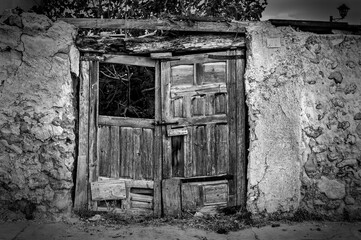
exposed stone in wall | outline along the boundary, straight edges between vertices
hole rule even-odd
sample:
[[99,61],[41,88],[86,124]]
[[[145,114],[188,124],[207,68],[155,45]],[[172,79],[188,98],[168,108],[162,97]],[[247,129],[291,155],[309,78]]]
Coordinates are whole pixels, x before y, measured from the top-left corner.
[[320,35],[296,31],[287,27],[276,28],[266,23],[257,23],[248,28],[248,53],[246,75],[246,87],[247,101],[249,108],[251,135],[248,172],[249,183],[248,190],[248,208],[255,213],[285,212],[302,208],[315,213],[337,217],[348,213],[351,217],[358,217],[351,212],[361,208],[361,103],[360,99],[361,81],[361,40],[360,36]]
[[70,69],[74,75],[78,75],[79,55],[73,44],[76,31],[72,26],[60,21],[54,23],[44,16],[40,16],[32,13],[24,13],[20,15],[13,15],[8,12],[1,18],[0,25],[0,205],[2,209],[19,210],[29,217],[40,217],[46,212],[56,214],[68,213],[72,206],[71,195],[73,184],[73,173],[75,152],[75,103],[73,82]]

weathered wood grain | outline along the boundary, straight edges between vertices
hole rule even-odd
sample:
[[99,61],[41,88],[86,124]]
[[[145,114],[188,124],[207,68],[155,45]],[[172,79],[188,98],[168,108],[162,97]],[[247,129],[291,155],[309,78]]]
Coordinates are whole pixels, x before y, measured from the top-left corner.
[[[242,206],[246,206],[246,193],[247,189],[246,182],[246,174],[247,170],[246,161],[246,149],[247,151],[246,142],[246,124],[245,95],[244,82],[245,66],[246,62],[245,59],[238,59],[236,62],[236,91],[237,113],[237,160],[236,192],[236,204]],[[237,55],[242,54],[244,55],[245,50],[235,52]]]
[[80,76],[79,99],[79,143],[78,148],[77,169],[77,173],[75,187],[75,191],[74,210],[83,209],[87,207],[88,191],[87,185],[88,179],[88,156],[89,124],[89,72],[89,62],[82,60],[80,68]]
[[128,65],[132,65],[150,67],[155,67],[155,60],[152,59],[148,57],[142,57],[127,55],[118,55],[104,54],[104,60],[101,62],[110,63],[121,64]]
[[99,176],[108,177],[112,177],[111,174],[111,170],[110,168],[112,160],[111,155],[111,150],[110,152],[111,146],[110,131],[110,127],[102,125],[100,125],[98,130],[99,142],[98,141],[99,147],[98,145],[99,151]]
[[110,182],[104,181],[92,182],[91,185],[91,192],[92,200],[95,201],[108,200],[125,199],[126,197],[126,191],[125,182],[120,180],[121,181],[108,181]]
[[[154,141],[153,164],[153,168],[154,190],[154,211],[153,213],[155,217],[160,217],[162,213],[162,188],[161,184],[162,178],[162,164],[164,155],[162,153],[162,137],[161,126],[156,126],[154,130]],[[155,71],[155,121],[161,121],[162,116],[161,87],[161,75],[160,71],[161,67],[159,62],[157,61]]]
[[[97,132],[98,128],[98,105],[99,95],[98,91],[99,79],[99,62],[93,61],[90,64],[90,87],[89,92],[90,90],[89,99],[89,182],[96,182],[99,175],[99,169],[98,148],[98,136]],[[97,201],[91,201],[91,196],[88,196],[89,208],[95,210],[97,207]]]
[[145,128],[142,130],[141,141],[141,145],[140,143],[141,149],[141,173],[142,179],[153,180],[153,173],[154,157],[153,159],[154,151],[154,130]]
[[133,151],[133,169],[128,171],[132,172],[131,173],[131,177],[134,179],[139,180],[143,179],[142,172],[141,146],[141,139],[142,129],[140,128],[134,128],[132,133],[133,137],[132,141]]
[[100,19],[78,18],[62,18],[58,19],[74,25],[79,28],[86,28],[84,29],[93,28],[122,29],[135,29],[164,30],[175,31],[198,32],[222,32],[245,33],[245,27],[248,26],[248,23],[242,22],[207,22],[198,21],[191,25],[189,25],[187,21],[175,21],[156,19],[146,19],[142,20],[134,19]]
[[163,189],[163,202],[164,214],[171,216],[179,215],[181,212],[181,184],[180,179],[172,178],[174,179],[166,179],[162,181]]
[[111,116],[99,115],[98,121],[100,125],[117,126],[127,127],[140,128],[154,128],[154,121],[153,119],[135,118],[117,117]]
[[114,178],[118,178],[119,177],[120,157],[120,138],[119,133],[120,131],[118,126],[111,126],[110,129],[110,157],[111,161],[110,166],[110,177]]

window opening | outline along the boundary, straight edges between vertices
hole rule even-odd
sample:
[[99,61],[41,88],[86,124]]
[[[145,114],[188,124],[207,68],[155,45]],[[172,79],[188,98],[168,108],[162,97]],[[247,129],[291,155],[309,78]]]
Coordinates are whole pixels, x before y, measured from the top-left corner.
[[135,118],[143,118],[154,119],[155,115],[155,68],[151,67],[106,63],[99,63],[99,111],[100,115]]

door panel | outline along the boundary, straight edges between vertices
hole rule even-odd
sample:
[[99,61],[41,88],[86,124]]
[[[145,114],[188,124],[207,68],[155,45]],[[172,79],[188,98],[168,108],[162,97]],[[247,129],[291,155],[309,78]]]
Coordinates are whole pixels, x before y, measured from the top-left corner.
[[[228,152],[229,148],[228,142],[229,138],[227,111],[228,106],[227,77],[227,68],[228,64],[227,60],[217,60],[208,58],[206,54],[197,54],[195,55],[180,56],[180,60],[169,63],[164,63],[161,71],[168,72],[168,75],[163,75],[163,101],[164,106],[163,117],[163,122],[177,122],[177,124],[169,125],[168,129],[183,128],[187,129],[187,134],[184,136],[165,136],[164,141],[164,149],[170,148],[168,157],[165,153],[165,161],[166,167],[165,178],[180,177],[209,176],[228,173],[229,156]],[[216,54],[227,54],[225,52]]]
[[[163,107],[162,120],[167,131],[163,133],[163,177],[165,185],[173,185],[179,189],[179,196],[174,191],[169,195],[164,188],[164,201],[180,202],[179,210],[188,211],[199,210],[203,208],[213,208],[220,205],[224,206],[236,204],[236,194],[245,190],[237,188],[238,161],[245,161],[237,158],[237,118],[243,119],[243,116],[237,117],[238,106],[236,102],[237,74],[237,58],[231,58],[227,61],[227,55],[235,55],[237,51],[228,51],[205,54],[178,56],[179,60],[168,62],[163,62],[161,66],[162,78],[162,103]],[[218,59],[209,58],[208,55],[224,55]],[[171,202],[164,202],[164,207],[173,206]]]

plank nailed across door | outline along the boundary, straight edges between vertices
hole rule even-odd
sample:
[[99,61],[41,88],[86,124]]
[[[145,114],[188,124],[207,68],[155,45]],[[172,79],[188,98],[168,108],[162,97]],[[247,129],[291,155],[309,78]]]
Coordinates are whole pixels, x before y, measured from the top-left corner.
[[104,181],[92,182],[91,185],[91,191],[92,199],[93,201],[108,200],[125,199],[126,197],[126,192],[125,181]]

